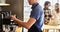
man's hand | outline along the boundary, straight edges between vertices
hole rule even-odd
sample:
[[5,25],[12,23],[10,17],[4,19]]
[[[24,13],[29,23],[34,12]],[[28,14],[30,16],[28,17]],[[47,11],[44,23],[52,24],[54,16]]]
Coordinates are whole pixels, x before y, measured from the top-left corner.
[[[12,15],[10,16],[11,20],[14,20],[15,22],[16,18],[17,20],[16,15]],[[20,27],[21,27],[21,25],[17,25]]]
[[13,20],[16,20],[16,18],[17,20],[16,15],[12,15],[9,17]]
[[55,19],[54,16],[50,19],[54,20]]

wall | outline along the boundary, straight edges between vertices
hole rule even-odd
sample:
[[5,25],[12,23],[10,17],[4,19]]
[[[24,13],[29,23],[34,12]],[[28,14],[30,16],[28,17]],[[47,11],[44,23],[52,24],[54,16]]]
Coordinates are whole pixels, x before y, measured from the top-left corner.
[[6,0],[6,3],[12,4],[10,6],[6,7],[2,7],[2,10],[5,11],[12,11],[12,14],[16,14],[19,19],[23,20],[23,0]]

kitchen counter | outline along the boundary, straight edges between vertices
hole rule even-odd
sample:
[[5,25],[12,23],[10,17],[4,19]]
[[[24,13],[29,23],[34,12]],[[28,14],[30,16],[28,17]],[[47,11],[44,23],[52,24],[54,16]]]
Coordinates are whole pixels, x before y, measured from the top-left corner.
[[53,30],[53,32],[59,32],[60,26],[60,25],[55,26],[51,25],[44,25],[43,30],[44,28],[43,32],[48,32],[49,30]]
[[44,29],[60,29],[60,25],[55,26],[51,25],[44,25]]
[[16,28],[15,32],[22,32],[22,27],[20,27],[16,26]]

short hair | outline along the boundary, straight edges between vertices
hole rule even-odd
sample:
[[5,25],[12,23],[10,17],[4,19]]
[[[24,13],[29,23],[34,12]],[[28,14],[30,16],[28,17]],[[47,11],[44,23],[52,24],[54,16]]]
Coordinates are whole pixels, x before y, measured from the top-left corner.
[[59,3],[54,4],[57,5],[59,5]]
[[44,4],[45,7],[47,5],[51,3],[48,1],[47,0]]

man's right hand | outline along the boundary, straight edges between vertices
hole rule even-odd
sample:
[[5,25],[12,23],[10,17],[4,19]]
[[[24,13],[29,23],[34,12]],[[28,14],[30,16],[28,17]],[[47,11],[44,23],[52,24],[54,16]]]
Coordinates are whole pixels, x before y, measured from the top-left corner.
[[13,20],[16,20],[16,18],[17,20],[16,15],[12,15],[9,17]]

